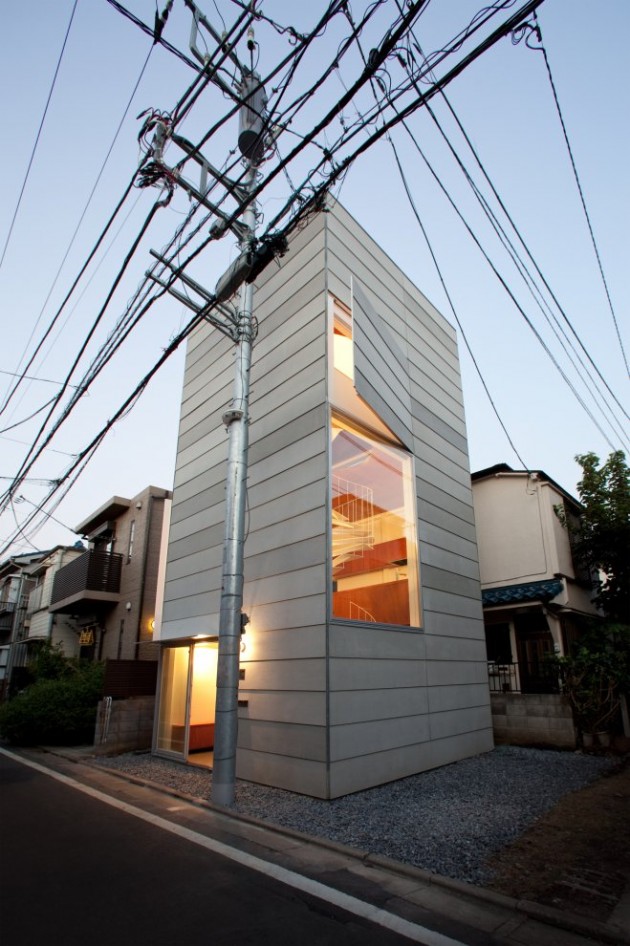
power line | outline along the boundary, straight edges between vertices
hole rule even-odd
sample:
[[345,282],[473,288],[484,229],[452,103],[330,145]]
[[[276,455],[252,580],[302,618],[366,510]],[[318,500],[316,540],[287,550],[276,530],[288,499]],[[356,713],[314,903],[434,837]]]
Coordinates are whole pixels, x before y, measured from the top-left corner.
[[77,6],[79,0],[74,0],[74,3],[60,53],[55,70],[42,116],[23,182],[20,191],[0,260],[0,268],[2,267],[14,227],[28,179],[50,103],[53,94],[64,53]]
[[[376,70],[385,60],[397,43],[417,17],[428,0],[418,0],[410,4],[408,12],[401,18],[397,27],[390,27],[378,47],[374,49],[370,64],[342,97],[324,116],[316,125],[285,158],[276,165],[250,195],[250,200],[256,200],[262,192],[274,178],[324,130],[352,99],[357,92],[368,82]],[[309,176],[307,180],[299,189],[300,193],[304,190],[310,180],[333,157],[327,149],[323,149],[323,156]],[[296,199],[294,194],[280,213],[276,215],[267,229],[267,233],[287,212]],[[332,69],[328,69],[312,87],[309,97],[319,88]],[[234,223],[242,209],[240,206],[231,216],[227,222],[227,227]],[[333,181],[329,178],[325,187],[319,190],[327,189]],[[334,178],[341,175],[340,169]],[[531,0],[539,3],[543,0]]]
[[[156,300],[167,291],[167,287],[156,292],[152,298],[138,302],[143,287],[149,283],[146,277],[128,306],[125,314],[114,331],[102,347],[86,373],[72,398],[60,418],[56,421],[45,442],[39,448],[34,456],[31,455],[37,441],[41,435],[51,415],[46,420],[22,464],[20,472],[4,495],[6,497],[14,492],[19,486],[18,476],[26,476],[42,452],[48,449],[47,445],[70,415],[73,409],[103,368],[109,361],[133,328],[146,313]],[[169,243],[169,248],[177,241],[181,242],[181,237],[186,227],[199,207],[197,204],[190,212],[187,219],[180,225]],[[180,267],[173,271],[171,281],[175,280],[179,274],[209,241],[205,241]],[[190,241],[207,221],[207,215],[187,238],[186,242]],[[128,316],[136,308],[136,313],[131,323],[122,332],[122,328],[128,321]],[[179,245],[174,255],[181,253],[182,245]],[[55,397],[44,406],[54,403]],[[35,414],[44,409],[40,408]]]
[[[24,373],[29,370],[47,338],[54,327],[79,282],[96,253],[133,187],[136,176],[135,171],[114,210],[89,253],[77,276],[56,312],[30,358],[24,369]],[[19,386],[19,381],[13,387],[6,396],[0,409],[0,416],[4,413]]]
[[[521,20],[529,15],[544,0],[530,0],[480,43],[425,92],[420,94],[381,126],[373,131],[370,136],[338,162],[325,177],[323,183],[312,187],[311,195],[303,200],[292,218],[292,224],[298,227],[301,218],[318,206],[325,193],[336,179],[341,176],[352,163],[390,130],[422,106],[458,76],[473,62],[518,25]],[[285,204],[268,225],[265,236],[269,235],[278,222],[286,216],[295,202],[292,196]],[[325,155],[312,171],[300,187],[300,191],[306,188],[313,177],[320,172],[330,157]],[[375,73],[380,64],[379,57],[374,57],[374,69],[364,71],[362,79],[356,85],[360,87]],[[283,165],[279,165],[268,177],[266,181],[280,172]],[[355,129],[346,137],[346,141],[355,137],[360,129]],[[297,149],[285,159],[284,165],[291,160]],[[291,226],[284,228],[285,233],[290,232]],[[337,114],[340,109],[338,107],[332,110]],[[414,7],[414,14],[419,11]],[[341,101],[345,104],[345,97]],[[389,104],[393,103],[390,97]]]
[[[91,382],[102,368],[110,359],[114,352],[124,339],[126,337],[142,315],[146,312],[156,298],[163,294],[164,290],[155,295],[154,297],[144,304],[139,313],[131,324],[131,326],[125,329],[124,333],[120,336],[120,326],[116,329],[119,333],[119,337],[117,342],[112,342],[113,336],[110,336],[97,357],[97,361],[92,364],[96,364],[96,368],[89,374],[85,378],[81,385],[78,386],[77,392],[61,418],[56,424],[52,431],[49,435],[44,444],[40,448],[35,457],[31,458],[32,450],[28,454],[23,463],[21,471],[22,476],[28,469],[30,469],[42,450],[46,448],[46,444],[49,443],[52,436],[59,427],[62,422],[66,419],[74,405],[85,392]],[[182,226],[176,233],[171,242],[172,243],[179,238],[181,242],[181,236],[183,229],[189,221],[192,215],[199,209],[198,203],[193,209]],[[85,346],[89,340],[90,336],[89,334],[88,337],[85,341],[68,377],[69,378],[77,364],[80,357],[85,350]],[[51,411],[41,428],[35,442],[42,435],[46,425],[53,411]],[[116,286],[116,282],[110,292],[103,308],[101,311],[101,315],[107,305],[112,293]],[[52,327],[56,319],[55,319],[49,328],[49,330],[41,341],[35,354],[39,351],[42,343]],[[62,388],[54,402],[58,403],[59,399],[63,393],[64,388]],[[133,248],[127,258],[127,263],[134,251]],[[202,222],[193,234],[197,232],[203,224],[203,220]],[[110,347],[110,351],[106,355],[107,347],[108,345]],[[14,484],[14,489],[19,484],[17,480]],[[72,292],[77,282],[76,280],[70,292]],[[70,293],[69,293],[64,303],[68,300]],[[180,247],[177,252],[181,252],[181,245]],[[127,194],[131,186],[131,182],[127,192]],[[145,277],[144,283],[145,285],[147,281]],[[93,257],[91,255],[87,262]],[[65,387],[69,386],[66,382]],[[138,293],[136,293],[136,298],[138,297]],[[27,464],[26,470],[24,464]],[[176,275],[171,278],[175,279]],[[119,280],[122,270],[118,278]],[[160,205],[161,201],[157,203]],[[130,307],[128,307],[128,313]]]
[[[303,203],[294,218],[295,222],[314,205],[329,186],[348,166],[356,157],[370,146],[389,129],[417,109],[420,104],[424,104],[474,59],[500,38],[515,29],[523,18],[533,11],[540,3],[533,3],[523,7],[482,43],[428,92],[420,95],[420,99],[397,113],[395,118],[386,123],[350,155],[346,156],[328,176],[324,184],[314,189],[311,197]],[[466,224],[497,276],[513,299],[517,307],[580,404],[607,441],[612,446],[610,441],[573,385],[525,313],[516,300],[506,284]],[[281,219],[290,207],[293,200],[290,200],[269,225],[267,232]],[[279,170],[278,166],[267,178],[265,183]],[[356,130],[351,134],[348,138],[356,134]],[[300,191],[307,185],[305,181]]]
[[[25,477],[23,482],[35,482],[50,485],[51,483],[56,481],[49,479],[51,478],[33,477]],[[10,476],[4,476],[0,475],[0,480],[11,480],[14,478]]]
[[[199,315],[193,318],[177,335],[171,342],[150,370],[145,375],[112,416],[90,442],[76,457],[68,469],[57,481],[41,505],[40,509],[66,484],[65,495],[83,470],[104,438],[115,424],[134,404],[157,372],[199,323],[204,319]],[[19,530],[22,535],[26,528],[35,518],[37,510],[21,524]],[[11,537],[0,551],[0,556],[4,555],[14,540]],[[69,484],[67,482],[73,473],[73,478]]]
[[[11,372],[11,371],[0,369],[0,374],[5,374],[5,375],[22,379],[27,380],[58,385],[61,382],[51,379],[38,377],[38,376],[25,375],[22,373]],[[73,385],[69,385],[70,387],[74,387]]]
[[[490,404],[511,448],[524,469],[528,468],[515,445],[501,416],[482,373],[452,299],[432,245],[414,200],[395,145],[391,135],[387,133],[386,138],[391,147],[403,186],[410,206],[425,241],[453,316],[455,320],[472,362]],[[357,38],[357,45],[364,62],[368,62]],[[372,90],[374,97],[378,103],[376,91],[372,84]],[[346,10],[346,14],[352,24],[350,11]],[[431,111],[427,102],[425,107]],[[440,93],[445,97],[445,92]],[[412,36],[414,31],[410,31]],[[398,7],[400,12],[400,3]]]
[[[79,229],[99,183],[130,107],[147,67],[155,42],[151,47],[136,81],[113,138],[77,225],[39,315],[20,361],[25,357],[26,351],[56,284],[64,264],[74,243]],[[203,89],[211,77],[205,71],[200,73],[177,105],[177,111],[180,112],[184,101],[198,83],[203,83],[201,87]],[[10,393],[0,412],[5,408],[19,386],[20,381]],[[195,100],[196,96],[179,115],[178,121],[182,119]],[[244,17],[244,13],[232,28],[230,33],[234,32]],[[47,332],[34,354],[36,356],[48,334]],[[76,281],[71,289],[71,293],[76,286]]]
[[[148,25],[137,17],[117,0],[107,0],[108,3],[137,26],[154,39],[156,38],[155,28]],[[200,68],[194,61],[189,58],[173,45],[159,36],[157,42],[176,56],[194,71],[199,72]]]
[[[17,515],[14,506],[13,499],[11,498],[10,506],[11,510],[16,526],[16,539],[21,535],[26,542],[30,542],[30,539],[26,535],[23,527],[18,521]],[[34,550],[38,552],[43,551],[33,544]]]
[[0,429],[0,434],[7,432],[20,426],[27,422],[40,413],[53,403],[55,399],[54,397],[48,401],[22,420],[14,423],[4,428]]
[[[59,402],[79,361],[98,326],[113,295],[122,278],[125,271],[154,216],[159,208],[165,206],[164,200],[159,200],[154,203],[131,246],[107,295],[105,301],[101,307],[59,391],[55,397],[51,408],[33,442],[33,446],[27,455],[16,475],[15,485],[19,484],[21,476],[24,472],[26,464],[31,460],[31,465],[50,441],[52,434],[48,436],[41,446],[37,447],[37,442],[44,432],[46,426],[56,406]],[[5,497],[0,497],[1,501]]]
[[41,505],[37,505],[25,497],[21,495],[14,501],[20,503],[25,502],[34,507],[36,510],[41,512],[46,518],[50,519],[68,531],[76,534],[75,530],[59,520],[49,513],[44,510]]
[[[551,328],[572,365],[579,375],[578,368],[560,336],[562,335],[574,352],[582,368],[588,374],[592,387],[587,388],[606,422],[612,429],[613,425],[595,399],[596,393],[609,412],[618,429],[613,432],[615,436],[625,437],[623,426],[618,420],[611,406],[606,400],[597,383],[563,329],[555,314],[544,298],[532,275],[523,259],[472,178],[429,104],[425,106],[431,118],[441,134],[481,207],[502,244],[507,251],[543,316]],[[516,225],[503,203],[446,96],[441,93],[479,164],[485,177],[515,233],[567,324],[605,385],[625,415],[625,412],[590,356],[576,331],[550,287]]]
[[[499,238],[508,252],[545,318],[551,327],[576,371],[577,367],[554,327],[549,320],[550,316],[576,355],[582,367],[589,376],[592,388],[587,388],[595,400],[596,392],[619,428],[614,433],[624,439],[624,425],[619,422],[594,378],[567,336],[557,318],[536,285],[533,277],[499,221],[470,175],[430,105],[426,102],[426,109],[448,147]],[[561,315],[593,368],[615,402],[625,416],[629,416],[609,385],[580,338],[548,282],[491,180],[477,152],[444,90],[440,93],[500,207]],[[414,41],[416,48],[426,63],[427,61],[418,42]],[[611,422],[602,411],[605,420],[612,427]],[[547,313],[543,308],[540,300],[544,303]],[[602,410],[598,403],[598,409]]]
[[[371,58],[370,68],[366,69],[350,89],[346,100],[327,112],[323,119],[302,140],[284,161],[280,160],[274,169],[258,186],[257,192],[261,192],[278,173],[286,168],[291,160],[309,144],[314,143],[319,132],[328,126],[358,89],[364,86],[395,47],[427,2],[419,2],[412,5],[408,13],[389,29]],[[284,229],[285,234],[299,226],[317,205],[320,198],[347,170],[354,159],[370,147],[388,130],[419,107],[440,88],[440,84],[435,84],[426,94],[417,98],[391,120],[383,125],[383,129],[374,133],[339,163],[334,164],[332,155],[326,153],[303,186],[309,183],[315,173],[321,173],[326,163],[330,161],[332,168],[324,177],[322,184],[312,189],[312,194],[302,202],[299,211],[290,218]],[[478,56],[488,48],[517,23],[520,18],[543,0],[531,0],[525,6],[493,33],[443,77],[441,84],[447,84]],[[163,362],[163,357],[111,420],[104,430],[103,436],[123,413],[130,408],[148,381]],[[173,279],[213,238],[208,236],[195,250],[184,263],[174,272]],[[268,228],[266,237],[269,237],[271,227],[284,217],[294,201],[293,197]],[[87,463],[89,451],[96,449],[100,441],[95,440],[78,457],[78,463],[83,457]],[[352,139],[365,124],[363,123],[350,134],[344,134],[337,146]],[[242,201],[233,217],[243,211]],[[342,3],[330,4],[340,11]],[[319,24],[324,26],[328,21],[325,16]],[[19,474],[25,475],[27,471],[23,466]],[[216,130],[216,124],[204,141]],[[301,108],[305,100],[303,98],[297,108]],[[219,124],[226,121],[228,116],[224,116]],[[40,448],[45,448],[50,436]],[[289,62],[295,54],[287,58]],[[442,58],[451,53],[447,51]],[[180,339],[181,333],[174,340]],[[72,469],[76,470],[77,462]],[[375,114],[380,115],[381,109]],[[325,74],[329,74],[330,67]]]
[[39,314],[27,341],[22,355],[18,363],[18,367],[26,356],[26,353],[52,294],[62,271],[64,265],[73,246],[80,228],[105,169],[119,135],[128,112],[147,67],[153,50],[152,45],[144,62],[117,127],[109,147],[75,228]]
[[524,461],[514,443],[500,414],[476,359],[445,282],[443,275],[427,233],[426,229],[423,224],[414,201],[395,146],[391,136],[387,135],[387,139],[391,145],[400,175],[409,203],[426,243],[451,310],[472,361],[490,404],[501,427],[514,453],[525,470],[530,469]]
[[[9,437],[0,434],[0,439],[1,439],[27,446],[31,446],[30,442],[21,440],[14,438]],[[51,452],[58,453],[66,456],[73,457],[76,455],[66,451],[62,451],[57,449],[51,448],[46,448]]]
[[[135,172],[122,198],[98,239],[92,251],[89,255],[45,333],[40,340],[27,365],[25,371],[31,366],[74,291],[112,224],[122,205],[132,188],[136,178]],[[135,85],[124,113],[109,149],[82,215],[78,223],[71,241],[43,307],[49,299],[62,267],[72,245],[108,159],[148,63],[151,54],[150,50]],[[6,396],[3,404],[0,408],[0,415],[3,413],[26,375],[24,373]],[[43,313],[43,308],[37,321],[37,325]],[[27,347],[33,336],[32,332]]]
[[627,373],[630,374],[630,370],[611,297],[602,264],[601,258],[591,222],[578,172],[559,101],[546,49],[542,40],[542,34],[534,11],[534,21],[540,43],[540,51],[542,51],[548,76],[572,168],[596,258],[608,303]]
[[525,311],[481,244],[477,237],[452,198],[424,153],[407,124],[403,122],[403,126],[410,137],[414,145],[434,179],[445,195],[466,229],[521,315],[575,397],[612,450],[616,449],[581,397]]
[[[465,139],[477,163],[507,219],[562,317],[589,362],[606,389],[626,418],[630,417],[609,384],[582,341],[578,333],[555,294],[492,182],[478,154],[446,95],[442,93],[443,98]],[[500,227],[496,218],[469,175],[444,132],[432,110],[427,106],[429,114],[445,139],[450,149],[470,184],[477,198],[493,221]],[[598,385],[582,361],[578,353],[576,352],[582,366],[589,374],[593,384]],[[513,251],[523,266],[524,264],[510,242]],[[504,230],[500,228],[505,237],[509,241]],[[552,317],[557,322],[556,316],[552,313]]]

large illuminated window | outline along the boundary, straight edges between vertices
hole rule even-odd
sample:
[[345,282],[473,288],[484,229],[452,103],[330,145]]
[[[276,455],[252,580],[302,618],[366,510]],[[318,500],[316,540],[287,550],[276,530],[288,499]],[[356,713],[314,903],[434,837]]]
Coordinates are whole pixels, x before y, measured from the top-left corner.
[[333,585],[332,604],[333,616],[341,619],[409,626],[419,626],[419,610],[413,480],[411,458],[404,450],[363,430],[334,414],[331,419],[332,453],[332,569]]

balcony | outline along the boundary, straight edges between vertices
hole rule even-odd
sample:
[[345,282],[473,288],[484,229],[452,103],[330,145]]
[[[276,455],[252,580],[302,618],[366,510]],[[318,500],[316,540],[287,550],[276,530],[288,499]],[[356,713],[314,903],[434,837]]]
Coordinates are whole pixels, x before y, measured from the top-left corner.
[[122,562],[122,555],[95,550],[89,550],[59,570],[55,575],[49,608],[50,612],[78,614],[100,608],[114,606],[120,599],[120,585]]
[[0,601],[0,635],[5,635],[12,631],[16,606],[15,602]]

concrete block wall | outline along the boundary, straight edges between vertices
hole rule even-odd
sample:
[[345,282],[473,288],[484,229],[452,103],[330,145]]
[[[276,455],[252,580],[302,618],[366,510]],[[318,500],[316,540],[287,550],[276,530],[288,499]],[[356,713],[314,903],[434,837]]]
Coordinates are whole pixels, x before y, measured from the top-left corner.
[[99,703],[95,730],[94,749],[97,754],[106,754],[151,748],[155,703],[155,696],[144,696],[112,701],[109,723],[106,718],[105,699]]
[[492,719],[495,742],[499,744],[522,745],[544,745],[570,749],[576,748],[576,733],[570,707],[560,694],[491,694]]

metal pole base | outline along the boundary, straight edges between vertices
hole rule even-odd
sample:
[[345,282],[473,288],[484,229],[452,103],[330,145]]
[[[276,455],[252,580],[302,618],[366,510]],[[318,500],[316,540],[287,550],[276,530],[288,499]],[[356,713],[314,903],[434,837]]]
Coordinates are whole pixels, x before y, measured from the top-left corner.
[[234,802],[234,783],[217,783],[213,781],[211,798],[213,803],[219,805],[226,807],[232,807]]

